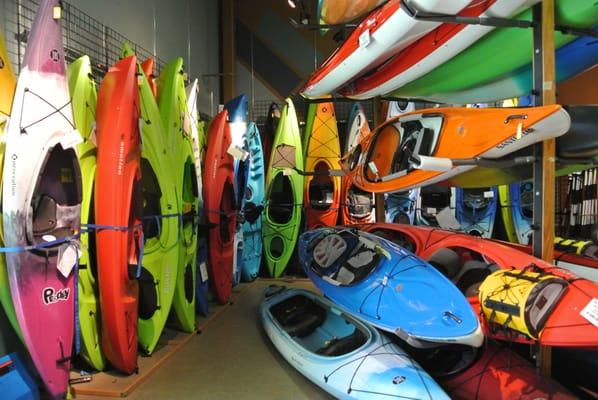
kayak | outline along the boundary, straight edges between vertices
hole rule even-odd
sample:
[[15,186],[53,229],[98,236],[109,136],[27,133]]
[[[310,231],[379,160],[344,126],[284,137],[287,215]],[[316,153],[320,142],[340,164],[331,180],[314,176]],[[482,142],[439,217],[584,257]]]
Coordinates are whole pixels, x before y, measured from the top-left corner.
[[[495,101],[499,99],[504,99],[532,94],[533,84],[533,77],[532,64],[530,63],[519,68],[510,71],[488,82],[456,92],[442,92],[428,94],[422,97],[432,101],[444,103],[482,103]],[[594,37],[583,36],[557,49],[555,54],[556,82],[559,83],[567,80],[591,68],[598,63],[598,44]],[[557,94],[560,88],[557,84]]]
[[155,77],[154,72],[154,58],[148,58],[141,63],[141,68],[148,81],[152,94],[156,99],[158,94],[157,91],[157,86]]
[[279,122],[281,114],[280,115],[281,111],[277,103],[272,102],[269,108],[265,124],[265,128],[260,132],[263,150],[265,165],[265,170],[268,171],[269,169],[269,162],[272,151],[272,145],[274,138]]
[[[531,62],[533,51],[533,29],[515,29],[496,29],[479,41],[452,59],[439,66],[420,78],[394,91],[389,90],[389,95],[401,97],[424,97],[441,93],[456,92],[481,85],[492,81]],[[557,25],[579,28],[592,28],[598,20],[598,5],[592,0],[555,0],[555,21]],[[555,31],[554,40],[555,48],[559,49],[564,45],[576,39],[575,35]],[[517,15],[514,19],[530,21],[532,17],[532,10],[528,9]]]
[[570,400],[577,399],[569,391],[552,379],[541,376],[531,362],[517,354],[508,344],[487,340],[484,346],[478,349],[467,348],[462,346],[448,346],[443,348],[422,351],[423,354],[411,354],[436,380],[453,400],[486,400],[521,399],[531,400],[540,399],[553,399]]
[[[409,46],[393,53],[391,58],[379,67],[371,70],[348,85],[339,92],[343,95],[352,98],[363,99],[372,98],[392,91],[422,76],[448,61],[466,49],[495,28],[493,26],[443,23]],[[508,18],[517,14],[521,11],[534,5],[538,0],[502,0],[497,1],[472,1],[456,15],[463,17],[476,18],[487,18],[491,17]],[[443,75],[444,80],[451,75]]]
[[[556,138],[556,176],[562,176],[594,167],[598,164],[598,143],[595,139],[596,125],[598,121],[598,107],[590,105],[577,105],[575,106],[566,106],[565,109],[571,120],[571,125],[566,134]],[[481,166],[450,178],[441,184],[446,185],[468,188],[474,188],[482,186],[492,186],[524,181],[532,178],[532,164],[504,166],[493,167],[489,166]],[[514,152],[509,158],[521,157],[521,158],[533,156],[533,148],[530,146]]]
[[[430,31],[441,24],[437,22],[419,21],[411,17],[398,0],[390,0],[382,6],[374,10],[351,32],[347,38],[311,76],[300,91],[301,95],[308,98],[316,98],[328,95],[362,73],[379,65],[395,54],[405,48]],[[457,0],[449,2],[438,0],[413,0],[410,5],[422,11],[449,14],[455,14],[468,4],[469,0]]]
[[199,197],[193,149],[190,128],[190,118],[187,106],[187,101],[184,81],[186,76],[182,58],[178,57],[168,63],[162,71],[158,80],[158,105],[165,128],[166,139],[165,143],[169,143],[171,163],[173,169],[170,173],[170,182],[174,181],[174,186],[178,211],[180,215],[178,234],[179,251],[177,272],[172,277],[176,276],[176,281],[172,309],[175,322],[178,328],[186,332],[194,332],[196,328],[195,302],[197,242],[197,233],[198,227],[196,221]]
[[382,330],[395,334],[413,347],[428,347],[441,344],[462,344],[475,347],[482,346],[484,337],[476,315],[463,295],[452,282],[431,265],[408,250],[382,238],[350,228],[320,228],[302,234],[299,241],[299,258],[305,273],[322,293],[344,310]]
[[[16,85],[16,81],[4,42],[2,31],[0,31],[0,60],[2,60],[0,70],[0,176],[3,175],[5,144],[4,132],[10,115]],[[15,312],[10,291],[10,287],[4,253],[0,253],[0,301],[11,325],[22,341],[22,335]],[[0,222],[0,245],[4,247],[3,232],[3,224]]]
[[533,213],[533,182],[525,182],[523,183],[516,183],[500,186],[499,190],[501,206],[501,212],[508,240],[515,243],[527,244],[531,244],[533,230],[531,226]]
[[361,0],[346,2],[348,1],[330,0],[318,0],[317,14],[318,16],[317,20],[324,24],[334,25],[337,24],[344,24],[353,21],[374,9],[384,3],[387,0]]
[[[436,185],[433,185],[422,188],[419,192],[419,196],[416,201],[415,225],[435,226],[437,227],[442,225],[438,218],[438,214],[447,209],[446,213],[450,216],[454,216],[454,208],[451,209],[451,205],[454,204],[454,190],[448,187]],[[459,221],[453,220],[455,224],[454,228],[457,228],[456,223]]]
[[306,173],[304,188],[304,197],[306,225],[306,229],[311,229],[323,226],[335,226],[337,222],[340,203],[340,192],[341,180],[339,176],[330,176],[327,172],[337,169],[340,158],[340,144],[336,119],[333,102],[327,103],[313,103],[309,104],[305,131],[306,137],[303,147],[305,151],[305,165],[304,169]]
[[[341,165],[355,185],[364,190],[375,192],[388,192],[401,191],[449,180],[462,173],[474,169],[478,164],[504,157],[530,145],[565,134],[569,129],[571,121],[568,113],[559,105],[528,108],[438,108],[414,111],[384,123],[354,149],[348,158],[351,162]],[[485,135],[468,135],[467,131],[476,131],[484,128]]]
[[82,139],[74,129],[62,39],[62,23],[59,13],[61,9],[58,0],[41,1],[32,25],[15,92],[12,112],[5,136],[6,144],[2,194],[4,245],[15,250],[6,254],[6,265],[15,313],[29,354],[51,398],[64,397],[67,389],[74,329],[75,276],[78,244],[74,235],[79,232],[82,184],[75,145]]
[[288,97],[281,112],[281,116],[274,139],[266,182],[265,216],[263,220],[262,237],[267,268],[271,277],[280,277],[286,269],[294,250],[301,225],[301,219],[303,204],[303,195],[304,179],[299,173],[303,168],[303,155],[298,123],[293,102]]
[[[228,110],[229,117],[229,121],[232,137],[232,145],[237,147],[239,154],[233,155],[234,159],[234,177],[235,208],[240,214],[243,209],[245,192],[249,176],[250,164],[249,151],[247,137],[248,101],[246,96],[243,94],[227,102],[223,107]],[[233,286],[237,285],[240,281],[243,267],[243,253],[244,243],[242,223],[238,217],[235,232],[233,259]]]
[[[96,167],[95,119],[97,96],[96,84],[93,77],[90,58],[84,55],[69,65],[67,71],[75,127],[82,136],[83,140],[78,146],[78,153],[82,183],[81,224],[87,224],[93,223],[93,191],[95,179]],[[79,258],[78,279],[78,297],[77,302],[81,341],[80,355],[90,366],[99,371],[104,370],[106,362],[100,347],[100,310],[98,300],[97,267],[96,262],[89,250],[93,243],[89,239],[90,233],[81,234],[81,250]]]
[[[504,244],[461,233],[433,228],[396,224],[371,224],[358,226],[363,230],[388,239],[400,246],[413,252],[436,267],[454,282],[467,296],[476,314],[480,316],[480,302],[478,298],[478,287],[491,272],[502,270],[506,272],[529,271],[538,271],[556,276],[566,282],[567,288],[553,310],[546,313],[547,318],[537,340],[508,328],[490,329],[486,318],[481,316],[482,325],[487,336],[497,339],[530,344],[537,343],[548,346],[591,348],[598,348],[598,327],[589,315],[582,311],[587,307],[590,309],[598,296],[598,284],[579,277],[566,270],[524,253]],[[530,321],[535,317],[535,312],[544,313],[550,305],[550,300],[545,303],[538,302],[533,309],[534,315],[530,315]]]
[[224,109],[210,123],[208,134],[208,143],[203,180],[211,185],[204,185],[204,200],[207,224],[209,228],[208,238],[209,254],[208,268],[210,279],[209,281],[217,300],[221,304],[225,304],[229,301],[232,289],[232,276],[234,233],[236,222],[236,217],[234,193],[234,158],[227,152],[232,142],[230,126],[227,122],[228,112]]
[[337,399],[374,399],[388,396],[409,399],[450,399],[434,380],[434,379],[397,345],[391,342],[374,328],[349,314],[327,299],[307,290],[270,286],[265,293],[265,297],[260,307],[260,316],[265,331],[268,337],[287,362],[312,382]]
[[31,400],[38,400],[40,397],[39,389],[36,381],[32,378],[21,357],[15,352],[0,357],[0,386],[2,386],[3,396],[8,399]]
[[[117,228],[96,230],[96,245],[100,302],[102,314],[101,347],[106,359],[121,372],[132,374],[137,368],[137,340],[139,285],[137,280],[141,263],[143,240],[142,222],[143,204],[141,158],[139,123],[140,113],[136,56],[128,56],[110,68],[99,87],[96,114],[97,152],[97,165],[94,192],[94,204],[110,206],[95,206],[95,223],[101,226],[112,226]],[[123,132],[118,136],[112,132]]]
[[[164,142],[164,127],[150,82],[154,72],[150,70],[143,70],[138,66],[138,87],[141,117],[140,130],[142,146],[141,161],[142,182],[144,243],[141,274],[139,281],[138,339],[141,350],[148,355],[153,353],[166,323],[173,300],[177,271],[178,223],[176,218],[159,218],[159,215],[176,214],[177,207],[175,191],[170,179],[171,162],[169,158],[170,153]],[[123,57],[134,54],[130,46],[126,45],[123,48]]]
[[386,222],[395,223],[415,224],[416,206],[419,196],[420,190],[417,188],[402,192],[391,193],[385,196],[385,214]]
[[[362,223],[375,222],[375,217],[374,196],[370,193],[361,190],[352,184],[348,176],[343,176],[341,182],[341,216],[344,224]],[[345,154],[341,159],[340,163],[347,163],[346,157],[359,143],[369,136],[370,130],[366,116],[363,108],[359,103],[355,103],[352,107],[348,121],[347,140]]]
[[497,211],[498,195],[498,191],[496,187],[475,189],[466,189],[456,188],[455,200],[456,204],[455,209],[455,216],[461,227],[459,230],[470,235],[488,238],[492,237],[495,219]]
[[249,176],[245,198],[244,209],[243,236],[244,240],[242,274],[242,280],[246,282],[252,281],[256,279],[259,273],[262,259],[262,214],[264,206],[265,187],[264,180],[265,171],[264,166],[264,156],[262,152],[262,144],[260,138],[260,134],[256,125],[253,122],[249,124],[247,134],[250,156],[250,163]]
[[[189,111],[190,123],[190,135],[191,135],[198,194],[198,216],[200,227],[205,225],[205,214],[203,196],[203,158],[205,151],[200,138],[205,136],[203,121],[199,120],[198,106],[199,92],[199,84],[197,79],[196,79],[188,85],[186,89],[187,107]],[[208,251],[207,250],[207,233],[204,228],[198,229],[197,248],[197,260],[196,258],[197,271],[195,292],[196,302],[196,311],[202,315],[207,317],[208,311],[208,292],[209,288],[207,266]]]

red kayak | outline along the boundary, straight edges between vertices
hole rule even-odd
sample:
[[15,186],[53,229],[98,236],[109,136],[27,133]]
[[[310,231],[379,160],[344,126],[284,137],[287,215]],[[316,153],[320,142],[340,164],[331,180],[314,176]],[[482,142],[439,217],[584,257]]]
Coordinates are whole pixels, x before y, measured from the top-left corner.
[[[510,399],[529,400],[544,399],[561,400],[577,398],[556,382],[548,378],[543,377],[537,373],[532,363],[517,354],[506,345],[502,345],[489,341],[483,348],[479,349],[480,353],[473,364],[463,371],[450,376],[438,379],[438,381],[452,399],[457,400],[499,400]],[[447,357],[437,363],[441,365],[446,362]]]
[[234,158],[227,152],[232,142],[231,130],[228,121],[228,112],[224,109],[211,122],[208,133],[208,140],[203,181],[204,199],[207,221],[210,226],[208,238],[209,250],[209,268],[210,282],[219,303],[224,304],[228,302],[231,294],[232,288],[233,249],[236,218],[233,184],[234,180]]
[[140,158],[139,109],[136,56],[126,57],[108,70],[99,88],[96,113],[97,129],[97,168],[95,186],[95,224],[112,227],[96,230],[96,243],[100,301],[102,313],[101,345],[103,353],[114,367],[128,374],[133,373],[137,367],[137,342],[138,286],[136,275],[140,250],[143,238],[141,223],[142,206]]
[[[569,285],[554,309],[549,315],[539,337],[539,343],[550,346],[593,348],[598,348],[598,327],[579,313],[598,297],[598,284],[578,277],[566,270],[497,242],[483,239],[464,234],[434,228],[399,224],[379,224],[359,225],[359,229],[374,233],[387,238],[427,260],[433,260],[434,265],[443,271],[465,293],[476,311],[481,311],[476,290],[478,286],[493,270],[514,268],[520,270],[533,265],[538,269],[566,280]],[[483,319],[483,324],[487,335],[497,339],[527,343],[536,343],[536,341],[512,330],[490,330]]]

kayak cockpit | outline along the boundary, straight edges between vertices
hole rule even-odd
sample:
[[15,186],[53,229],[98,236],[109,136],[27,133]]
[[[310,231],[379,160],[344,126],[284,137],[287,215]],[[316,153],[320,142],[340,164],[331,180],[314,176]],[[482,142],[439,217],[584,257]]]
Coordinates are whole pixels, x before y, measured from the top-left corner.
[[369,339],[369,332],[356,324],[344,314],[337,310],[306,296],[296,295],[283,300],[270,308],[270,312],[279,327],[292,337],[300,346],[311,352],[319,355],[332,357],[339,356],[353,352],[367,343]]
[[325,280],[330,283],[335,285],[344,286],[358,283],[364,280],[377,265],[379,260],[379,256],[369,243],[369,241],[360,235],[347,231],[338,232],[326,235],[318,241],[313,250],[313,258],[312,269]]

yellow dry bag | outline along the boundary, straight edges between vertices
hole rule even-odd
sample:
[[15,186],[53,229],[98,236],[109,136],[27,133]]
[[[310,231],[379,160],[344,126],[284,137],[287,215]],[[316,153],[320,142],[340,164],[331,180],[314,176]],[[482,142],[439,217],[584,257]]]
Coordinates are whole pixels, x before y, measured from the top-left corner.
[[501,327],[511,329],[524,334],[534,339],[538,338],[548,318],[558,303],[568,285],[567,280],[542,272],[533,272],[527,269],[521,270],[500,270],[491,274],[484,280],[479,289],[479,298],[482,312],[491,328]]

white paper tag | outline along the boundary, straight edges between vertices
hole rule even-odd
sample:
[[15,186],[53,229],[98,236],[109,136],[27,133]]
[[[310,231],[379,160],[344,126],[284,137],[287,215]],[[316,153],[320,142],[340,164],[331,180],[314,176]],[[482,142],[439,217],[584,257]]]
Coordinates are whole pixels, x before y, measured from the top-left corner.
[[485,199],[486,198],[494,198],[494,191],[485,191],[483,195]]
[[47,242],[52,242],[57,240],[57,238],[53,235],[47,234],[42,236],[42,240],[46,241]]
[[437,209],[435,208],[430,207],[426,208],[426,213],[428,214],[435,215],[437,213]]
[[598,300],[597,298],[593,298],[579,314],[591,323],[598,328]]
[[226,152],[235,158],[237,160],[244,161],[248,158],[249,154],[248,152],[237,146],[233,144],[231,144]]
[[462,226],[455,217],[450,207],[445,207],[436,215],[436,219],[440,227],[446,229],[457,230]]
[[68,244],[70,245],[60,247],[58,253],[57,264],[57,268],[66,279],[69,276],[75,266],[76,263],[79,256],[76,244]]
[[327,192],[325,195],[325,203],[332,203],[333,201],[333,193],[331,192]]
[[219,104],[217,108],[218,112],[219,113],[223,111],[224,110],[224,106],[223,104]]
[[62,136],[61,140],[60,138],[60,143],[63,149],[67,150],[65,149],[73,148],[84,141],[78,130],[75,129],[71,131]]
[[186,112],[184,112],[183,115],[183,129],[186,134],[190,134],[189,133],[191,130],[191,120],[189,114]]
[[92,125],[92,130],[91,130],[89,139],[97,148],[97,139],[96,130],[97,126],[95,120]]
[[292,170],[288,168],[284,168],[283,171],[283,176],[290,176],[292,174]]
[[204,261],[205,262],[201,262],[199,266],[200,272],[200,278],[202,283],[206,283],[204,282],[208,281],[208,274],[206,262]]
[[363,48],[367,47],[370,43],[371,41],[371,37],[369,29],[361,33],[359,37],[359,47]]

